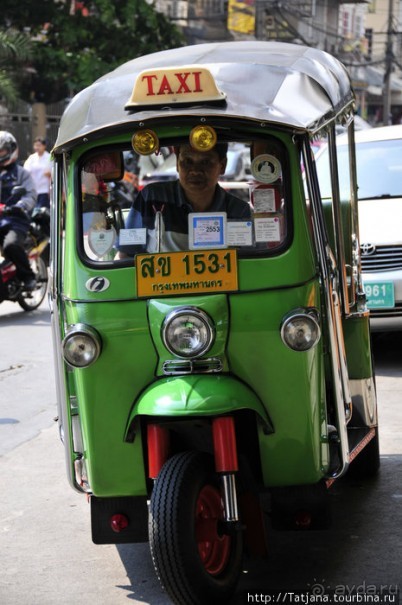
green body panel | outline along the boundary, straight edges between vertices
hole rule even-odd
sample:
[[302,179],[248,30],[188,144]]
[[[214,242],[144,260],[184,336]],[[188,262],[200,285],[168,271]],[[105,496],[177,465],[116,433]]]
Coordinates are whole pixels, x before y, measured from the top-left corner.
[[[266,436],[260,431],[260,448],[264,485],[286,485],[317,482],[321,477],[327,463],[327,448],[321,436],[326,433],[325,390],[325,379],[323,361],[323,344],[322,340],[312,350],[303,353],[292,351],[283,344],[280,335],[280,326],[285,313],[299,306],[319,306],[319,296],[318,281],[304,287],[285,290],[232,297],[230,301],[230,311],[232,326],[227,349],[227,354],[231,370],[242,380],[249,380],[268,412],[275,433]],[[261,312],[255,313],[255,308]]]
[[261,418],[266,429],[270,426],[268,415],[261,401],[248,385],[244,384],[234,377],[226,375],[191,375],[177,377],[163,378],[152,384],[141,394],[135,403],[129,417],[129,426],[138,415],[165,417],[172,417],[215,416],[229,413],[242,409],[249,409],[255,411]]
[[[282,342],[279,331],[284,311],[303,306],[320,305],[317,281],[306,286],[282,291],[271,291],[230,296],[228,300],[232,329],[228,335],[227,356],[230,375],[194,375],[164,378],[155,381],[155,372],[158,366],[156,350],[160,344],[154,344],[146,321],[147,302],[139,301],[117,303],[82,304],[68,303],[67,308],[68,323],[84,322],[94,327],[101,335],[103,346],[102,353],[97,362],[88,368],[73,371],[89,480],[96,496],[146,494],[141,434],[137,432],[133,443],[125,442],[125,431],[137,415],[176,417],[216,415],[247,408],[253,410],[263,421],[259,435],[263,478],[265,486],[317,482],[321,477],[326,464],[326,447],[321,438],[325,421],[325,381],[322,368],[322,344],[307,353],[297,353],[288,349]],[[225,300],[225,296],[211,297],[211,310],[206,296],[203,308],[212,315],[218,298]],[[283,368],[293,368],[288,377]],[[264,431],[272,423],[273,433]]]
[[128,417],[134,400],[142,389],[152,381],[157,358],[149,333],[147,321],[146,302],[138,301],[134,303],[67,304],[66,313],[69,324],[82,322],[92,326],[99,332],[102,340],[102,352],[96,363],[89,367],[72,371],[77,399],[77,405],[80,418],[88,475],[93,493],[98,496],[137,495],[146,494],[143,455],[140,433],[134,443],[128,443],[123,440]]

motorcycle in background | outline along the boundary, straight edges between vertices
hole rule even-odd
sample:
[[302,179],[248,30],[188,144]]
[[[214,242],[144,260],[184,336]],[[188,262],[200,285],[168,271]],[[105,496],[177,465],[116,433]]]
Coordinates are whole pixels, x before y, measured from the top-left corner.
[[[26,236],[25,247],[31,266],[36,278],[36,287],[31,291],[24,290],[24,285],[17,276],[17,269],[14,263],[4,258],[0,248],[0,303],[7,300],[18,303],[23,310],[28,311],[32,311],[39,307],[46,295],[48,278],[47,271],[49,243],[50,237],[50,214],[48,208],[39,208],[34,211],[32,216],[29,230]],[[20,187],[13,188],[13,195],[17,194],[24,195]],[[5,204],[0,204],[0,217],[4,209]]]

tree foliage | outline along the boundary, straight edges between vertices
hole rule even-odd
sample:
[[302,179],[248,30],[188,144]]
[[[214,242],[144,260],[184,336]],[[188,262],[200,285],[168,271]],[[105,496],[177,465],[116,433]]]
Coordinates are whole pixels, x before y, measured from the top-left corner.
[[16,99],[17,95],[17,86],[18,78],[14,75],[19,72],[19,68],[29,59],[31,46],[30,38],[25,34],[9,28],[7,31],[0,31],[0,98],[4,98],[8,101],[12,101]]
[[31,75],[20,84],[20,94],[27,100],[43,101],[48,103],[69,97],[91,83],[97,78],[124,62],[147,53],[183,45],[184,41],[176,27],[160,13],[156,12],[145,0],[96,0],[81,2],[70,0],[20,0],[16,5],[14,0],[1,0],[2,8],[0,12],[0,31],[11,26],[21,31],[26,31],[28,23],[33,45],[33,54]]

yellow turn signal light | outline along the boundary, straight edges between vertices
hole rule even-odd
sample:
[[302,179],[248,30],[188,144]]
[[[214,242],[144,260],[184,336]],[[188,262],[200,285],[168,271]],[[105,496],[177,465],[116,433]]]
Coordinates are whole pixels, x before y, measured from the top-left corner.
[[205,152],[211,150],[215,145],[217,141],[217,135],[215,129],[209,126],[204,125],[200,126],[197,126],[192,129],[189,136],[190,144],[192,148],[198,151]]
[[137,153],[141,155],[149,155],[154,152],[158,151],[159,147],[159,141],[158,137],[155,132],[149,129],[145,129],[136,132],[132,138],[132,144],[133,150]]

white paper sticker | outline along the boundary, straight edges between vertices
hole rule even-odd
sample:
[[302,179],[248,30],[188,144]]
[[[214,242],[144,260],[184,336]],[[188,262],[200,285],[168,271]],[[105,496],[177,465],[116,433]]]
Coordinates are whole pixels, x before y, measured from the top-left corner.
[[121,229],[119,233],[119,245],[123,246],[136,245],[146,245],[146,228],[132,228],[130,229]]
[[95,229],[91,227],[88,232],[88,244],[91,250],[97,257],[101,257],[107,254],[112,248],[116,238],[116,232],[113,226],[108,229]]
[[255,219],[254,223],[255,229],[255,236],[256,242],[280,242],[280,222],[278,217],[274,217],[272,218],[265,218]]
[[252,221],[229,221],[227,224],[227,244],[230,246],[252,246]]
[[255,213],[271,212],[275,212],[275,191],[272,187],[268,189],[256,189],[253,191],[253,195],[254,209]]
[[207,213],[203,213],[190,213],[188,219],[189,223],[189,245],[191,249],[204,248],[223,248],[227,246],[226,239],[226,212]]

